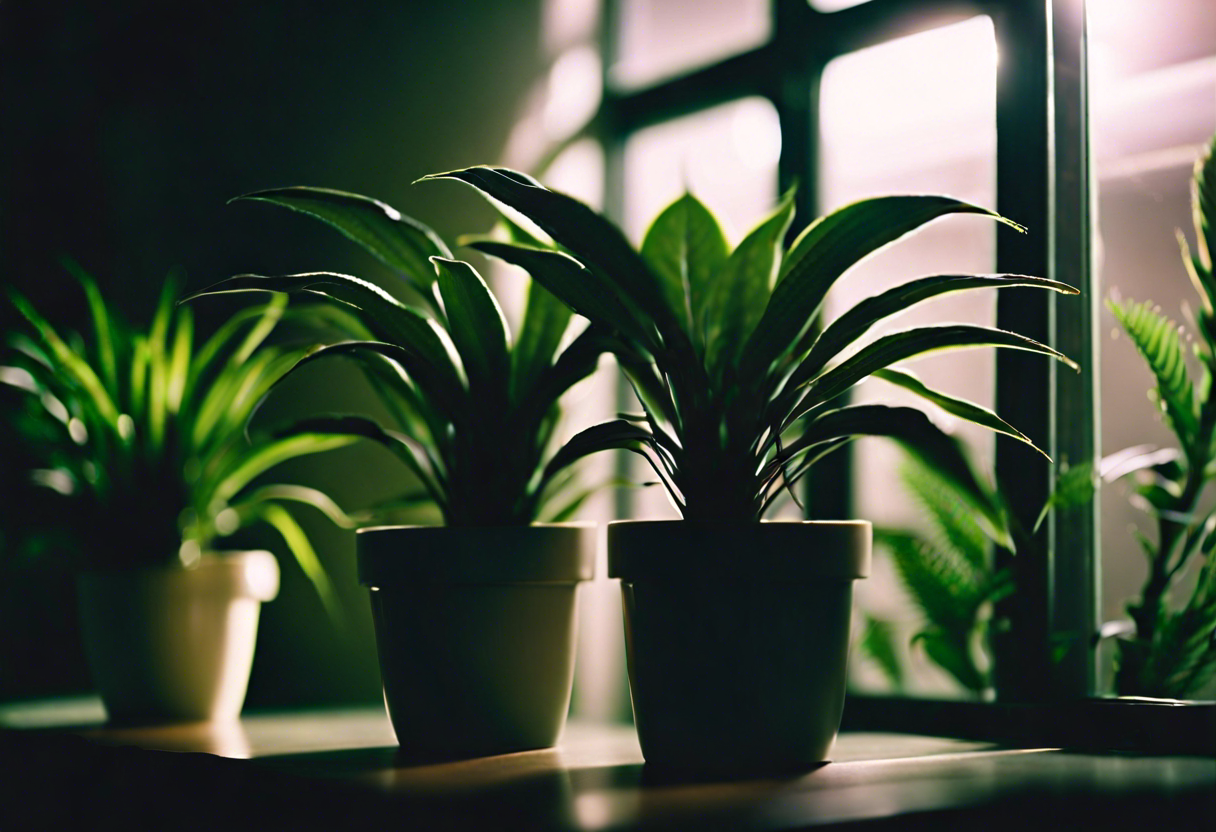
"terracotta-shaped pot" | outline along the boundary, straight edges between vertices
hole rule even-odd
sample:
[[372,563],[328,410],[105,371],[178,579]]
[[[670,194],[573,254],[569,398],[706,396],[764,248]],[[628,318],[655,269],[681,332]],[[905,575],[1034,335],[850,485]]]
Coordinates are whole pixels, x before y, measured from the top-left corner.
[[805,768],[828,760],[839,727],[845,694],[853,580],[868,575],[872,531],[869,522],[781,522],[740,525],[690,523],[686,521],[621,521],[608,526],[610,576],[621,578],[631,695],[640,743],[647,763],[659,768],[704,772],[749,774]]
[[578,583],[593,578],[595,535],[591,524],[556,524],[525,527],[386,527],[360,530],[356,538],[360,581],[369,587],[386,705],[399,742],[407,755],[423,759],[471,757],[554,746],[565,723],[573,677]]
[[261,603],[277,596],[280,572],[274,556],[265,550],[205,555],[191,568],[172,566],[83,572],[77,582],[81,627],[87,659],[111,721],[140,722],[191,720],[232,720],[238,717],[245,697],[253,657]]

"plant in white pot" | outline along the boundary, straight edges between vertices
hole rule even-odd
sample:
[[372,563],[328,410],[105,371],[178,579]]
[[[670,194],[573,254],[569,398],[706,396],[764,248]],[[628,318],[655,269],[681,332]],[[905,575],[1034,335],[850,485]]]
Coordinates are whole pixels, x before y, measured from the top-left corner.
[[840,394],[872,375],[921,395],[954,415],[1025,441],[1025,437],[987,409],[931,390],[894,363],[939,349],[982,346],[1020,348],[1068,360],[1050,348],[1017,334],[979,326],[955,324],[893,332],[847,353],[872,326],[920,301],[945,293],[987,287],[1019,286],[1076,292],[1060,282],[1018,275],[943,275],[921,278],[863,301],[822,328],[822,302],[836,278],[865,256],[939,216],[966,213],[1003,219],[987,210],[941,196],[899,196],[862,200],[811,223],[786,251],[782,243],[793,216],[792,193],[732,251],[711,213],[691,195],[678,199],[655,220],[637,252],[615,226],[584,205],[512,170],[479,167],[430,176],[460,180],[532,220],[558,247],[480,240],[474,247],[520,266],[580,314],[616,333],[612,349],[644,408],[643,414],[587,432],[631,437],[635,451],[645,455],[682,515],[683,521],[619,522],[609,527],[609,570],[622,581],[632,699],[643,752],[649,763],[688,770],[749,771],[807,766],[827,759],[838,727],[844,695],[852,580],[866,576],[870,554],[869,522],[760,523],[766,510],[823,456],[858,436],[886,436],[901,442],[942,476],[960,485],[992,527],[1003,528],[999,509],[987,500],[954,441],[915,408],[874,405],[839,406]]
[[589,524],[565,523],[590,491],[580,487],[570,463],[593,450],[621,445],[612,435],[553,449],[561,395],[592,373],[602,352],[604,333],[595,325],[566,340],[573,315],[543,287],[533,283],[518,336],[513,340],[495,297],[473,267],[454,258],[436,233],[375,199],[337,191],[299,187],[254,193],[243,198],[273,203],[321,219],[363,246],[408,282],[418,302],[404,303],[365,280],[335,273],[232,277],[198,293],[261,291],[319,294],[355,314],[371,337],[334,344],[303,358],[296,366],[341,356],[357,363],[396,424],[388,429],[363,416],[318,416],[299,423],[297,431],[353,431],[384,445],[406,464],[441,513],[444,525],[366,528],[357,534],[360,578],[370,589],[386,703],[399,741],[406,753],[421,758],[464,757],[552,746],[563,727],[571,691],[578,583],[594,575],[594,531]]
[[332,604],[331,588],[307,537],[282,502],[309,503],[342,524],[351,522],[324,493],[292,484],[258,485],[253,480],[287,459],[349,445],[356,438],[306,433],[279,439],[256,434],[247,439],[241,428],[262,394],[312,347],[276,347],[262,344],[285,314],[282,298],[238,314],[195,350],[192,311],[173,307],[179,281],[166,280],[152,324],[146,332],[132,329],[105,303],[93,279],[69,262],[86,295],[93,328],[92,339],[60,334],[21,294],[10,290],[10,299],[29,326],[12,334],[0,380],[29,393],[14,415],[14,435],[42,459],[33,479],[63,495],[64,522],[78,540],[81,627],[90,666],[111,720],[235,719],[243,703],[252,661],[260,603],[276,596],[280,569],[267,551],[218,552],[216,542],[251,524],[263,521],[275,527],[327,604]]

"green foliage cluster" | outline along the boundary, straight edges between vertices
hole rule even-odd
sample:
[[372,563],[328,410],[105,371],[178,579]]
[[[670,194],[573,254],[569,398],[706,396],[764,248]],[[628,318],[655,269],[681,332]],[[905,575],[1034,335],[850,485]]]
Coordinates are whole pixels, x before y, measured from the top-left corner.
[[858,261],[936,218],[953,214],[979,214],[1021,228],[985,209],[942,196],[894,196],[861,200],[810,223],[787,249],[784,242],[795,212],[791,192],[732,251],[712,213],[688,194],[659,214],[636,251],[616,226],[580,202],[507,168],[473,167],[426,178],[459,180],[531,220],[550,240],[515,233],[510,240],[478,239],[473,248],[525,268],[537,282],[609,335],[611,348],[645,411],[588,429],[573,439],[564,454],[615,444],[645,456],[684,517],[696,521],[743,523],[755,522],[822,457],[858,436],[886,436],[898,441],[973,499],[974,507],[995,528],[1003,527],[998,507],[988,500],[955,442],[916,408],[875,405],[839,406],[840,395],[872,375],[918,394],[952,414],[1029,443],[1026,437],[989,410],[931,389],[893,364],[937,350],[984,346],[1030,350],[1072,363],[1055,351],[1022,335],[987,327],[957,324],[906,329],[857,345],[870,328],[914,304],[949,292],[1018,285],[1075,294],[1072,287],[1046,279],[1019,275],[938,275],[916,279],[861,302],[824,327],[823,302],[834,282]]
[[241,528],[260,521],[274,526],[327,603],[332,600],[326,577],[306,536],[282,503],[299,501],[317,508],[344,526],[354,523],[322,492],[292,484],[253,485],[256,479],[287,459],[338,448],[356,441],[354,436],[300,432],[288,438],[244,433],[246,423],[263,394],[315,346],[283,347],[264,343],[286,314],[284,297],[238,312],[196,349],[192,311],[174,305],[181,281],[166,280],[149,330],[135,330],[106,305],[93,279],[70,261],[67,265],[84,289],[93,326],[92,339],[60,333],[20,293],[10,290],[10,299],[29,327],[8,337],[12,348],[0,370],[0,381],[29,393],[15,430],[43,460],[34,479],[70,498],[69,522],[77,529],[85,568],[130,567],[192,561]]
[[[1195,316],[1193,351],[1199,375],[1189,366],[1184,329],[1149,302],[1110,300],[1108,306],[1153,373],[1155,386],[1151,394],[1178,443],[1177,449],[1134,448],[1116,457],[1106,478],[1136,474],[1136,496],[1157,521],[1156,540],[1137,535],[1148,561],[1148,575],[1140,597],[1127,605],[1136,632],[1118,643],[1116,689],[1119,694],[1185,698],[1204,688],[1216,675],[1216,512],[1199,510],[1208,484],[1216,474],[1216,401],[1212,389],[1216,365],[1216,282],[1212,257],[1216,247],[1216,139],[1196,163],[1192,186],[1193,210],[1198,245],[1193,253],[1179,232],[1185,267],[1201,302]],[[1168,605],[1170,590],[1186,569],[1198,561],[1198,578],[1190,598],[1176,612]]]
[[532,284],[520,330],[514,340],[496,299],[472,265],[453,258],[448,246],[430,229],[382,202],[360,195],[320,188],[296,187],[255,193],[239,198],[270,203],[319,219],[367,250],[397,274],[417,302],[404,303],[379,286],[357,277],[327,272],[279,276],[237,275],[186,298],[229,292],[295,293],[324,299],[351,314],[355,338],[299,356],[288,372],[317,360],[341,357],[356,362],[396,423],[389,428],[361,415],[320,415],[303,420],[288,432],[355,434],[382,444],[406,465],[422,486],[419,496],[437,504],[447,526],[526,525],[536,521],[561,522],[571,517],[592,490],[580,486],[571,464],[581,456],[612,445],[611,439],[554,450],[562,394],[595,370],[607,333],[596,325],[575,334],[570,310],[540,285]]
[[[912,639],[921,645],[927,657],[953,677],[968,693],[981,698],[992,688],[991,662],[986,651],[992,605],[1014,590],[1009,570],[996,570],[993,560],[993,543],[989,534],[960,500],[954,488],[923,465],[911,461],[901,473],[905,486],[923,508],[931,529],[927,535],[904,530],[882,529],[875,530],[875,543],[889,552],[902,585],[925,619]],[[903,672],[893,640],[891,623],[871,617],[861,643],[864,653],[875,660],[896,689],[902,688]]]

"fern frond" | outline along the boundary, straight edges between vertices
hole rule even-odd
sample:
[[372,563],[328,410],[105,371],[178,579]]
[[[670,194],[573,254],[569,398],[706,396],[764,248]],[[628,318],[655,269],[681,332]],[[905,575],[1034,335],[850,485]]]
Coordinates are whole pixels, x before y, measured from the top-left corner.
[[1160,404],[1172,427],[1186,447],[1190,447],[1197,430],[1193,385],[1188,372],[1179,327],[1175,322],[1160,313],[1151,302],[1118,301],[1110,300],[1108,306],[1151,369],[1157,382],[1156,388]]

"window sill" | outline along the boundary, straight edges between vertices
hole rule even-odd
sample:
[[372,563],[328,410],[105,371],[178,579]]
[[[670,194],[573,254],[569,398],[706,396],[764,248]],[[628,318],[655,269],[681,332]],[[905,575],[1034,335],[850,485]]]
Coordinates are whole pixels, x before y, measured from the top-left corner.
[[890,733],[843,733],[831,764],[791,777],[724,783],[661,783],[645,768],[632,727],[571,722],[559,748],[442,764],[414,765],[403,759],[380,708],[250,715],[234,726],[180,725],[113,729],[80,719],[89,714],[89,701],[0,707],[0,755],[6,774],[0,792],[0,827],[16,828],[95,823],[104,817],[134,827],[378,828],[416,824],[421,828],[554,828],[558,829],[705,828],[791,829],[859,824],[895,828],[979,825],[1021,829],[1036,821],[1058,826],[1062,818],[1129,828],[1151,822],[1216,820],[1216,758],[1066,752],[1053,748],[1013,749],[984,742]]

